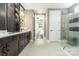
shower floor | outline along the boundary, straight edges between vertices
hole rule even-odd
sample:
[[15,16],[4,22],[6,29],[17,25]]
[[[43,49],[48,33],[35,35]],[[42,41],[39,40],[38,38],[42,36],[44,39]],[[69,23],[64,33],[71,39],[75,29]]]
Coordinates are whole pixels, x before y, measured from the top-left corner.
[[65,51],[67,51],[70,55],[75,56],[79,56],[79,46],[73,46],[68,44],[66,40],[62,40],[61,43],[61,45]]

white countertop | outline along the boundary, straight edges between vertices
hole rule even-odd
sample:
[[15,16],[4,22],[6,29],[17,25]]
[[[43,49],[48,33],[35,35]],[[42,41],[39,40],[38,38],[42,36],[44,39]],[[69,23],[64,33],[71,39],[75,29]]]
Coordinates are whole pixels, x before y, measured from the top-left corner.
[[14,32],[15,33],[8,32],[4,33],[0,33],[0,38],[2,38],[10,36],[17,35],[23,33],[30,31],[30,29],[27,29],[26,31]]

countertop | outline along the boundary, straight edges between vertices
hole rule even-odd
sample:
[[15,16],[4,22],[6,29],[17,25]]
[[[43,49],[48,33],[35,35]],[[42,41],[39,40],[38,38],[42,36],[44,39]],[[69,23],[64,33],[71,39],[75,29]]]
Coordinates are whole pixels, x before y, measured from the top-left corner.
[[25,31],[16,32],[12,33],[12,32],[0,33],[0,38],[8,37],[11,36],[20,34],[25,33],[31,30],[29,29],[25,30],[27,31],[23,30]]

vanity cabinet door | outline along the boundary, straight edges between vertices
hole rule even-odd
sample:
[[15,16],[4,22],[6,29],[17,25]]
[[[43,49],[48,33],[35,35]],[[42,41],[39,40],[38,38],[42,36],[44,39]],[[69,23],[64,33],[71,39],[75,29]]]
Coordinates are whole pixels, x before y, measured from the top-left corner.
[[2,56],[2,49],[0,45],[0,56]]
[[7,55],[10,56],[14,56],[18,55],[19,51],[18,53],[18,41],[17,37],[12,37],[13,40],[11,42],[7,43]]
[[2,48],[4,47],[0,46],[0,55],[1,57],[3,53],[2,52]]
[[30,42],[31,38],[31,31],[27,32],[27,41]]
[[19,51],[22,51],[23,50],[25,46],[24,47],[25,43],[23,42],[25,42],[23,34],[20,34],[19,37]]
[[24,34],[24,38],[25,42],[24,40],[25,47],[30,41],[31,37],[31,33],[29,32],[25,33]]
[[25,42],[24,40],[25,47],[26,46],[28,42],[27,39],[27,33],[24,33],[24,38]]
[[11,41],[11,37],[7,37],[3,38],[0,38],[0,56],[7,56],[7,49],[6,51],[7,47],[6,44]]

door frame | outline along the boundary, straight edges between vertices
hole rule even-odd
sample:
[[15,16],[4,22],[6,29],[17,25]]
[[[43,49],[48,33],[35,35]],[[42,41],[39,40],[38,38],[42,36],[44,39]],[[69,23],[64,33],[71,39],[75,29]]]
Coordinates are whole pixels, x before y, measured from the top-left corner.
[[[35,15],[44,15],[44,38],[46,35],[45,30],[45,26],[46,22],[45,24],[46,18],[46,13],[35,13],[34,16],[34,24],[35,22]],[[35,38],[35,30],[34,32],[34,40]],[[34,25],[34,31],[35,29],[35,23]]]
[[48,29],[47,27],[48,32],[47,30],[48,34],[48,37],[47,38],[49,41],[49,20],[50,22],[49,17],[49,11],[57,10],[61,10],[61,24],[60,22],[61,27],[60,36],[60,41],[62,39],[61,35],[62,37],[61,33],[62,35],[62,10],[64,10],[59,8],[55,9],[57,8],[51,9],[53,8],[48,8],[47,11],[47,17],[48,21],[47,19],[48,27],[47,25]]

